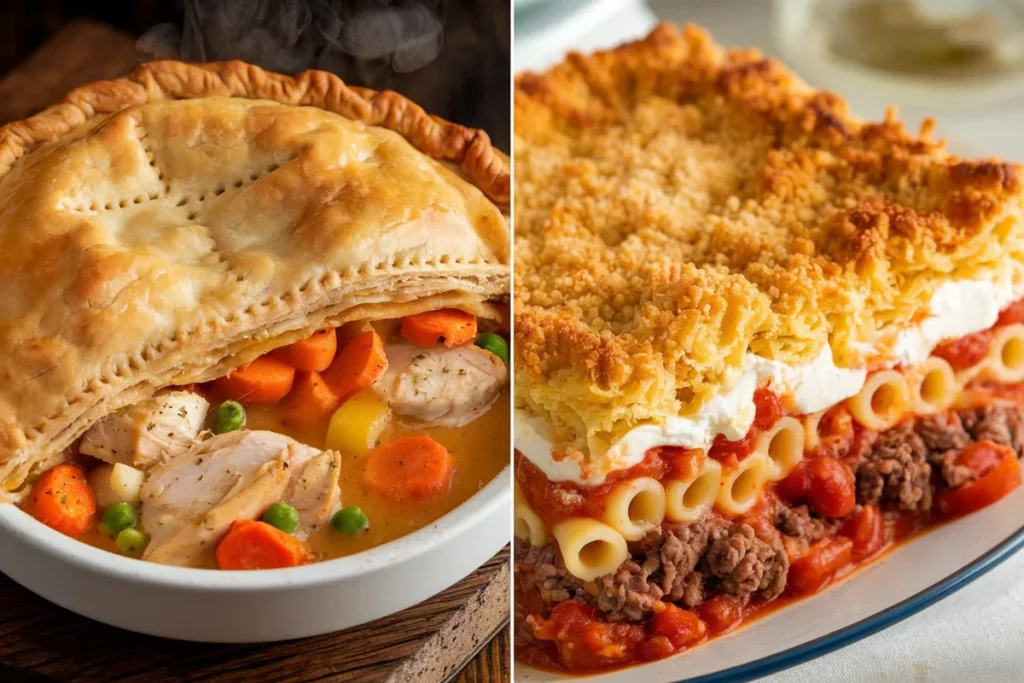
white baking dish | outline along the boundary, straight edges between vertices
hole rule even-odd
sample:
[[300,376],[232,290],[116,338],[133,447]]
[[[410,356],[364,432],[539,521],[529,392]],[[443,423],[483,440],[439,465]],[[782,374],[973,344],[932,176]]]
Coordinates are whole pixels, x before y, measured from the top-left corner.
[[511,526],[511,472],[508,467],[465,503],[428,526],[409,535],[355,555],[294,568],[235,572],[174,567],[134,560],[87,545],[52,530],[11,504],[0,504],[0,570],[25,587],[48,600],[80,614],[111,625],[156,636],[204,642],[263,642],[311,636],[359,625],[410,607],[464,578],[508,543]]

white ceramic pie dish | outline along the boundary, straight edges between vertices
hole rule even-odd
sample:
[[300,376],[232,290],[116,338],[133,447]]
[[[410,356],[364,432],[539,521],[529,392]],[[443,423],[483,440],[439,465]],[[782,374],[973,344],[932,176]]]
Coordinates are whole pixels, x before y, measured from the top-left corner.
[[[962,588],[1024,547],[1024,486],[1010,496],[982,510],[939,527],[906,544],[837,585],[755,621],[735,631],[675,657],[586,679],[602,683],[742,683],[791,667],[850,644],[897,623]],[[519,683],[550,683],[575,680],[516,663],[515,680]],[[1006,647],[1013,642],[1007,635]]]
[[396,540],[355,555],[290,569],[237,572],[172,567],[126,558],[71,539],[43,525],[13,505],[0,504],[0,571],[41,597],[84,616],[125,629],[168,638],[207,642],[264,642],[312,636],[359,625],[410,607],[464,578],[507,544],[511,526],[511,473],[508,467],[466,502],[428,526]]

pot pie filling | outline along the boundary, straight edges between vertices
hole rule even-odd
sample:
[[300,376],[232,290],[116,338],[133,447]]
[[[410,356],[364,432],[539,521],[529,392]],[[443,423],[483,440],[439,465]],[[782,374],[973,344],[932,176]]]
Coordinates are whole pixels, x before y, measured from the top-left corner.
[[[52,482],[54,469],[44,472],[31,491],[24,508],[51,526],[103,548],[164,564],[227,569],[271,568],[279,565],[256,553],[260,542],[278,550],[280,540],[295,552],[280,567],[343,556],[398,538],[429,523],[469,497],[507,465],[502,446],[508,442],[507,342],[496,321],[477,321],[476,317],[451,308],[394,320],[360,322],[316,332],[311,338],[273,351],[211,382],[172,388],[93,423],[79,441],[74,465],[58,465],[56,471],[76,476],[89,487]],[[233,550],[231,530],[237,521],[260,521],[276,529]],[[58,508],[56,519],[48,518],[54,497],[77,493],[95,502],[81,506],[82,522]],[[432,319],[455,325],[452,346],[430,332]]]
[[200,65],[156,61],[122,80],[87,85],[36,117],[0,128],[0,283],[6,294],[0,313],[0,502],[13,502],[55,530],[133,558],[180,566],[239,569],[290,567],[358,552],[422,528],[469,498],[508,464],[509,425],[507,301],[509,270],[507,161],[483,133],[435,119],[401,96],[348,87],[322,71],[282,77],[238,62]]
[[921,531],[994,503],[1018,487],[1024,444],[1024,264],[1020,165],[957,159],[927,135],[909,136],[892,114],[878,124],[855,121],[837,96],[813,91],[779,64],[753,51],[723,51],[701,29],[661,26],[644,40],[590,56],[575,54],[545,74],[523,74],[516,81],[515,482],[515,628],[517,657],[536,666],[569,671],[601,671],[674,655],[793,600],[816,593]]

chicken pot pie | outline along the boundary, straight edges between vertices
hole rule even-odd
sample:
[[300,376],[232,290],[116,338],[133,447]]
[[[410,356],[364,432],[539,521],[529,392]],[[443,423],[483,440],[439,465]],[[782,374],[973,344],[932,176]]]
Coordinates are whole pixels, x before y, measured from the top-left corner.
[[778,63],[754,51],[723,51],[701,29],[661,26],[644,40],[590,56],[575,54],[545,74],[522,74],[515,86],[515,420],[517,656],[538,665],[573,670],[601,670],[678,653],[769,609],[814,592],[928,526],[996,502],[1019,485],[1024,439],[1024,244],[1021,165],[959,159],[929,137],[931,121],[915,137],[890,114],[880,124],[857,121],[835,94],[814,91]]
[[80,87],[59,104],[27,120],[0,127],[0,420],[0,501],[20,503],[46,525],[103,547],[166,564],[233,569],[283,567],[354,552],[418,529],[466,499],[508,463],[507,302],[509,283],[508,162],[484,134],[435,118],[396,93],[349,87],[330,74],[315,71],[288,78],[241,63],[194,65],[157,61],[123,79]]

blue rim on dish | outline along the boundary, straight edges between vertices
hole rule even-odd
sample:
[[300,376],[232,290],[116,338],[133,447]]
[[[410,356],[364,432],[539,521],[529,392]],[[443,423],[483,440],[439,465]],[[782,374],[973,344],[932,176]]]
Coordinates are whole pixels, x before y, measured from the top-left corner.
[[1015,532],[981,556],[961,569],[902,601],[850,625],[804,643],[762,658],[713,673],[681,680],[676,683],[742,683],[800,665],[818,657],[851,644],[900,622],[969,584],[998,565],[1024,546],[1024,525]]

